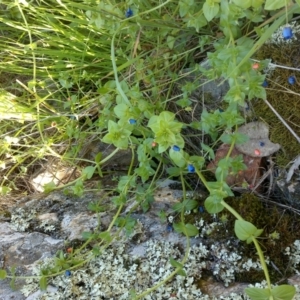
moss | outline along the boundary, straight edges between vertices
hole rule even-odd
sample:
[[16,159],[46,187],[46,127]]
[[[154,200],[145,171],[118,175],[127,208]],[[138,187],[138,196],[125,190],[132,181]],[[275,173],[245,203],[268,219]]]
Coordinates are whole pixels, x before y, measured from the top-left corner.
[[[275,68],[273,71],[269,72],[266,78],[268,82],[267,93],[267,100],[288,124],[299,137],[300,135],[300,126],[298,125],[300,117],[300,79],[294,71],[283,68]],[[257,118],[266,122],[270,127],[270,140],[275,143],[279,143],[283,149],[277,154],[277,164],[280,166],[285,166],[298,155],[300,151],[300,147],[299,143],[289,130],[283,124],[267,105],[261,100],[253,101],[253,108]],[[273,44],[266,44],[258,51],[255,58],[259,60],[267,59],[271,59],[274,64],[290,67],[298,68],[300,61],[300,41],[296,40],[294,43],[277,45]],[[297,81],[293,86],[288,83],[289,76],[295,76]]]
[[[236,210],[245,220],[250,222],[260,229],[264,230],[262,234],[259,238],[259,242],[264,253],[265,257],[269,257],[271,263],[268,267],[270,276],[272,282],[276,282],[292,274],[292,270],[288,268],[289,262],[289,257],[283,253],[287,246],[291,246],[295,240],[300,239],[300,217],[292,212],[284,211],[275,206],[269,207],[253,194],[244,194],[239,197],[229,197],[225,201]],[[219,220],[223,221],[222,225],[215,228],[208,238],[214,241],[225,241],[235,237],[234,226],[235,219],[231,214],[224,210],[218,216]],[[264,279],[264,273],[250,268],[250,271],[246,271],[236,274],[236,280],[238,281],[254,283],[259,282]],[[250,257],[254,262],[258,260],[257,252],[253,244],[248,244],[240,241],[232,251],[236,251],[244,257]],[[202,213],[201,216],[207,223],[211,223],[212,217],[209,213]],[[279,239],[272,239],[268,236],[276,231],[279,235]]]

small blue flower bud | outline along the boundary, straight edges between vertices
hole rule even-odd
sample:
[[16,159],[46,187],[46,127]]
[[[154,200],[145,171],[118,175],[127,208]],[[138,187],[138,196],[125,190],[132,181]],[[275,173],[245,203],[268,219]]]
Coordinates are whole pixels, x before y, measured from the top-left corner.
[[199,210],[200,213],[204,213],[205,210],[203,206],[199,206],[198,210]]
[[138,122],[134,119],[129,119],[129,123],[133,125],[137,123]]
[[294,85],[296,83],[296,79],[295,76],[290,76],[288,79],[288,83],[292,85]]
[[166,229],[168,233],[169,232],[172,232],[173,231],[173,227],[172,224],[168,224]]
[[292,28],[290,27],[284,27],[283,30],[282,35],[285,40],[291,39],[293,36]]
[[261,141],[259,144],[262,148],[263,147],[265,146],[265,143]]
[[188,164],[187,168],[189,173],[194,173],[195,172],[195,168],[192,164]]
[[128,8],[125,13],[126,18],[129,18],[133,16],[133,10],[132,12],[131,8]]
[[264,82],[262,84],[263,87],[267,87],[268,85],[268,83],[265,79]]
[[66,270],[65,272],[65,276],[70,277],[71,275],[71,271],[70,270]]
[[180,151],[180,147],[179,147],[175,145],[172,147],[173,150],[177,152]]

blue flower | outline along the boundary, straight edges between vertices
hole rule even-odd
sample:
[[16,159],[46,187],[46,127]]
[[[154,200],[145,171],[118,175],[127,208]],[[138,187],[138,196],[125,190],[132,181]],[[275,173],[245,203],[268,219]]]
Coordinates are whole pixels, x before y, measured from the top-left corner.
[[296,81],[296,80],[295,76],[290,76],[288,79],[288,83],[292,85],[294,85]]
[[133,10],[132,12],[131,8],[128,8],[125,13],[126,18],[129,18],[133,16]]
[[195,168],[192,164],[188,164],[187,168],[189,173],[194,173],[195,172]]
[[71,275],[71,271],[70,270],[66,270],[65,272],[65,276],[70,277]]
[[175,151],[178,152],[180,151],[180,147],[179,147],[175,145],[171,148]]
[[172,232],[173,231],[173,227],[172,224],[168,224],[166,229],[168,233],[169,232]]
[[292,38],[293,36],[292,28],[290,27],[284,27],[282,33],[284,39],[287,40]]
[[198,210],[199,210],[200,213],[204,213],[205,210],[203,206],[199,206]]
[[138,122],[134,119],[129,119],[129,123],[133,125],[137,123]]
[[268,83],[265,79],[264,82],[262,84],[263,87],[267,87],[268,85]]

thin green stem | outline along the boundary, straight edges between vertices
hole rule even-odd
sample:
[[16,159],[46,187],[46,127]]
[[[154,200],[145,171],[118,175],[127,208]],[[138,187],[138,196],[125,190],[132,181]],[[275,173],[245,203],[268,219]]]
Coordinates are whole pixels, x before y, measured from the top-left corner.
[[268,286],[268,287],[271,291],[271,283],[268,271],[268,268],[267,268],[263,253],[257,240],[254,236],[252,239],[252,240],[255,245],[257,252],[259,256],[260,260],[265,276]]

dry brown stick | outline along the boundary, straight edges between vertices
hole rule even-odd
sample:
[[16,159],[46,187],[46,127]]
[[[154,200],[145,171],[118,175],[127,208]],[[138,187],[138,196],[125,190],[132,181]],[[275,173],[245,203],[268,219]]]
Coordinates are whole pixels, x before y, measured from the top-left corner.
[[291,133],[296,139],[298,142],[299,144],[300,142],[300,138],[298,136],[293,130],[280,115],[269,102],[265,99],[264,101],[274,113],[284,125]]

